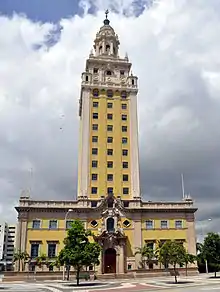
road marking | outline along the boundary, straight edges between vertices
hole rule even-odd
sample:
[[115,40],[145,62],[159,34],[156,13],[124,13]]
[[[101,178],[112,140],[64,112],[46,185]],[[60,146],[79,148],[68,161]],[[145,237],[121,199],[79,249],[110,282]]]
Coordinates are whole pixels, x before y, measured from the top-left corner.
[[220,286],[216,287],[211,287],[201,288],[200,290],[204,291],[213,290],[219,290],[220,288]]
[[[43,288],[47,288],[46,289],[52,292],[61,292],[61,290],[54,287],[48,286],[44,285],[46,286],[41,287]],[[81,290],[81,292],[86,292],[88,291]]]

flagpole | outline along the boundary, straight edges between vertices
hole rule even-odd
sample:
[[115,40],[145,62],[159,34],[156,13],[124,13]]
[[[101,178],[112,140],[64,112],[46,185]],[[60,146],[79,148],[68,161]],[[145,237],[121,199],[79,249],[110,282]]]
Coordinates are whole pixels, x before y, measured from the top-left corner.
[[182,188],[182,192],[183,200],[185,198],[185,194],[184,183],[184,179],[183,174],[181,174],[181,178]]

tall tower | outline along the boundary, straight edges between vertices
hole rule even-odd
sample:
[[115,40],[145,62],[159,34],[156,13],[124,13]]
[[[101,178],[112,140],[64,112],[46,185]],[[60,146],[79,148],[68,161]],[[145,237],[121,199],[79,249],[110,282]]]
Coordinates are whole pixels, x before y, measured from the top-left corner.
[[138,88],[137,87],[137,77],[132,75],[131,70],[131,64],[126,55],[124,59],[119,57],[119,40],[117,35],[111,26],[108,17],[108,10],[105,17],[104,24],[96,35],[94,43],[94,50],[92,50],[86,62],[86,68],[82,75],[81,92],[79,109],[80,123],[80,137],[78,171],[78,199],[83,198],[91,200],[98,200],[107,195],[111,194],[124,200],[129,200],[140,199],[139,171],[138,138],[137,99]]

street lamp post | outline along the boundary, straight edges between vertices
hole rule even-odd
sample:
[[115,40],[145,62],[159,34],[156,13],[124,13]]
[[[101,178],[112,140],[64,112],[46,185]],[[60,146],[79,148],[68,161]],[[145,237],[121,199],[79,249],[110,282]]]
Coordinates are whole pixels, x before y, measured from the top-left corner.
[[[202,231],[203,242],[204,242],[205,234],[204,229],[204,225],[205,224],[201,223]],[[207,275],[209,273],[208,266],[208,262],[206,258],[205,260],[205,265]],[[210,218],[206,221],[210,222],[212,219]]]
[[[69,209],[66,213],[65,215],[64,224],[64,237],[65,239],[66,230],[66,226],[67,218],[69,214],[69,213],[73,211],[73,209]],[[64,262],[63,269],[63,282],[65,279],[65,264]]]

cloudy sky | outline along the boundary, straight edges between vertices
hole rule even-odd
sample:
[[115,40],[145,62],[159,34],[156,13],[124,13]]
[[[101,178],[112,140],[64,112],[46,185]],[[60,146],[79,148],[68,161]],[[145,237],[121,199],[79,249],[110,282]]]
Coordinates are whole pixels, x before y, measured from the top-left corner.
[[[214,230],[219,232],[220,216],[220,121],[220,39],[220,0],[95,0],[32,0],[0,1],[0,164],[0,206],[1,220],[12,221],[17,219],[13,207],[17,204],[22,188],[32,187],[32,198],[47,199],[71,199],[76,197],[77,176],[78,128],[79,124],[78,109],[81,76],[96,33],[102,24],[105,9],[109,7],[111,24],[120,37],[122,57],[127,52],[133,64],[133,71],[139,78],[139,121],[142,195],[147,200],[181,200],[181,182],[180,175],[184,172],[186,193],[190,193],[199,209],[197,216],[201,230],[202,223],[206,231]],[[213,218],[208,223],[207,218]]]

